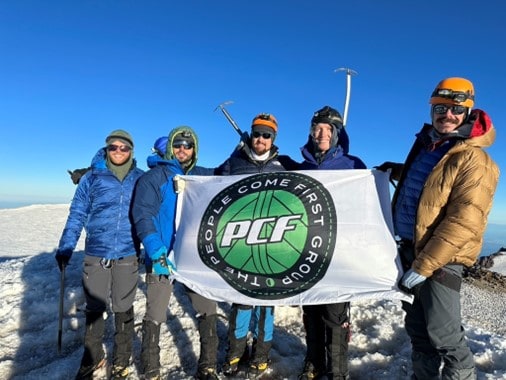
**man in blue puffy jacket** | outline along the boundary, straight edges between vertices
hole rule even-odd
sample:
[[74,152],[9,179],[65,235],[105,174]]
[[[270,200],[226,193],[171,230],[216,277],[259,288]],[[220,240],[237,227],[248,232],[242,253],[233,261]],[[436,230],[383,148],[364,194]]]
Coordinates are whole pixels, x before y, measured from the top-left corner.
[[[160,379],[160,350],[159,343],[161,323],[167,321],[166,313],[173,287],[170,277],[171,272],[176,270],[175,266],[168,257],[173,247],[175,231],[175,220],[177,195],[175,191],[173,179],[175,175],[213,175],[215,170],[196,166],[198,149],[197,135],[190,127],[182,126],[172,130],[169,135],[164,156],[155,155],[149,156],[158,162],[151,161],[153,167],[141,177],[136,188],[132,212],[138,236],[142,241],[146,255],[146,274],[147,292],[146,313],[143,320],[141,361],[145,379]],[[188,294],[197,313],[201,347],[196,379],[217,379],[216,370],[218,347],[216,302],[207,299],[188,289]]]
[[[344,380],[349,378],[347,358],[350,329],[350,302],[303,306],[303,320],[306,333],[306,343],[307,349],[303,373],[299,376],[299,380],[316,379],[334,379]],[[301,170],[365,169],[366,167],[362,160],[349,154],[349,139],[346,131],[343,126],[342,118],[338,111],[328,106],[326,106],[314,113],[311,121],[310,132],[307,143],[300,149],[304,160],[301,166]]]
[[134,233],[129,215],[133,190],[143,171],[137,168],[133,155],[133,140],[130,134],[123,130],[115,130],[106,137],[106,148],[101,148],[93,158],[91,168],[80,180],[70,207],[70,212],[59,243],[56,258],[60,270],[68,264],[84,227],[86,231],[85,254],[83,266],[83,284],[86,301],[86,329],[84,343],[84,352],[76,379],[91,379],[95,369],[105,364],[105,355],[102,347],[105,325],[103,314],[107,309],[110,294],[115,321],[115,327],[112,378],[126,378],[128,374],[134,333],[134,316],[133,303],[137,287],[138,275],[138,255],[140,251],[140,245]]

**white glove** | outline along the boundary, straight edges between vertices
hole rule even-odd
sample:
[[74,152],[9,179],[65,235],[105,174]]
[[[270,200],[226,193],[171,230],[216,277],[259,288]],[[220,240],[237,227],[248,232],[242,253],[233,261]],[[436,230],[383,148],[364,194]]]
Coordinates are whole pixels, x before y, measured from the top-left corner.
[[179,175],[175,175],[173,178],[174,186],[174,191],[178,194],[183,192],[185,188],[185,180],[180,177]]
[[410,289],[426,280],[426,277],[417,273],[412,269],[409,269],[404,275],[401,282],[403,286],[409,289]]

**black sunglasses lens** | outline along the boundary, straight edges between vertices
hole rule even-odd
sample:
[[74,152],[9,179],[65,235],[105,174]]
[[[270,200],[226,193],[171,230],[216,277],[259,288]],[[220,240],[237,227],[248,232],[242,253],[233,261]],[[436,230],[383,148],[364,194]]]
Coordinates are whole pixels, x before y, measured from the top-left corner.
[[455,106],[438,105],[434,106],[434,112],[437,114],[446,114],[446,113],[450,108],[452,114],[455,115],[460,115],[466,112],[466,107],[457,105]]
[[466,110],[466,107],[462,106],[453,106],[452,109],[452,113],[455,115],[459,115],[463,114]]
[[443,105],[438,105],[434,106],[434,112],[437,114],[445,114],[447,111],[447,107]]
[[113,152],[119,149],[122,152],[126,153],[131,151],[131,149],[130,147],[125,145],[126,146],[109,145],[107,148],[108,151]]
[[194,147],[195,146],[191,143],[186,142],[183,142],[179,143],[174,143],[172,146],[173,148],[178,149],[182,147],[186,149],[190,149]]
[[270,139],[272,138],[272,134],[265,132],[267,133],[253,132],[253,137],[258,138],[261,136],[262,137],[265,139]]

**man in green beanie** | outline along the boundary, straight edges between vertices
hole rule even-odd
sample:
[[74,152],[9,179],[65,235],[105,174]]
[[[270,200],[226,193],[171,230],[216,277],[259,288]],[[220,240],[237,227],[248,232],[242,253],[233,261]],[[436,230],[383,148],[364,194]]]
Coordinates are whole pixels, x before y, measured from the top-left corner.
[[67,266],[84,227],[88,231],[84,253],[82,282],[86,299],[86,325],[83,354],[80,367],[76,379],[91,379],[95,370],[105,364],[106,360],[102,342],[104,337],[105,321],[103,316],[108,304],[112,305],[115,321],[112,379],[120,379],[128,377],[133,342],[134,326],[134,316],[133,303],[137,287],[138,275],[138,256],[140,252],[140,244],[133,232],[133,226],[129,217],[132,194],[136,183],[143,171],[137,168],[133,155],[133,139],[127,131],[116,130],[107,135],[106,146],[99,149],[92,161],[91,169],[84,174],[79,182],[70,208],[70,212],[56,252],[56,260],[61,271]]

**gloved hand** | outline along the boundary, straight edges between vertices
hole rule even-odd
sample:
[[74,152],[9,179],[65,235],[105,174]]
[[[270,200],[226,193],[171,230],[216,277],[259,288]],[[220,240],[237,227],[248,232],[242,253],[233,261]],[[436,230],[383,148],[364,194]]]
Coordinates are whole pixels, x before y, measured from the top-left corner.
[[167,255],[167,251],[166,247],[162,247],[151,257],[152,263],[152,269],[154,274],[159,275],[167,275],[171,274],[176,271],[176,267],[174,263],[168,259]]
[[409,269],[403,276],[401,280],[401,283],[405,288],[410,289],[421,283],[426,280],[425,276],[419,274],[412,269]]
[[245,146],[247,146],[250,140],[250,136],[248,132],[242,132],[240,138],[240,140],[238,144],[235,149],[235,151],[239,151]]
[[183,192],[185,188],[185,180],[180,177],[179,175],[175,175],[173,178],[174,188],[175,193],[177,193],[178,194]]
[[61,272],[63,268],[67,266],[72,255],[73,251],[69,249],[65,249],[61,250],[57,250],[55,256],[55,258],[58,264],[58,266]]
[[404,166],[404,164],[400,163],[396,163],[387,161],[378,166],[374,166],[374,169],[380,170],[386,172],[390,170],[390,179],[395,180],[399,180]]

